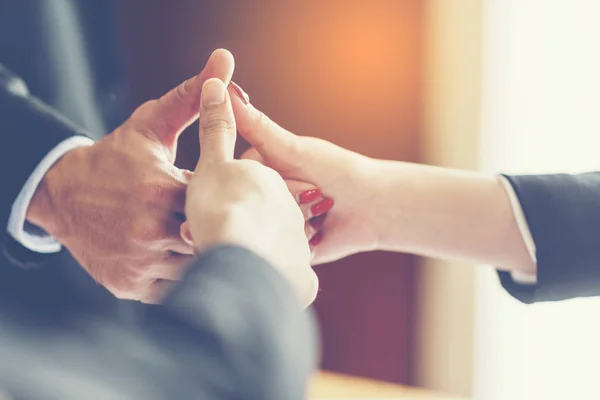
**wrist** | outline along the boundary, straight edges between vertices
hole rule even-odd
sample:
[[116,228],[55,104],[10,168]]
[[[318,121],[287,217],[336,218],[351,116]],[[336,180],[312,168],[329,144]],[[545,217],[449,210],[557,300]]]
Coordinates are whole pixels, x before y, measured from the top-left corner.
[[398,226],[406,227],[405,231],[410,231],[409,225],[413,223],[410,215],[419,211],[414,207],[419,205],[410,202],[411,193],[414,189],[410,180],[414,179],[413,172],[414,164],[394,161],[375,159],[370,159],[364,169],[364,176],[361,187],[365,187],[365,192],[370,193],[369,206],[364,208],[367,213],[366,217],[376,241],[371,250],[398,251]]
[[49,234],[50,222],[50,217],[52,214],[52,200],[48,184],[47,173],[37,187],[27,209],[26,218],[27,222],[41,228]]
[[389,202],[385,200],[388,192],[389,192],[390,182],[386,175],[390,172],[386,161],[365,157],[358,174],[359,181],[356,183],[356,187],[360,188],[363,199],[360,203],[364,203],[360,208],[364,214],[364,219],[370,231],[371,242],[365,244],[365,248],[360,251],[372,251],[381,250],[386,247],[386,231],[390,221],[387,221]]
[[75,148],[67,152],[50,167],[38,185],[30,202],[25,217],[27,222],[36,226],[42,229],[47,233],[57,239],[59,238],[64,230],[61,213],[61,204],[66,192],[65,184],[68,180],[68,176],[70,172],[76,170],[77,160],[83,157],[88,148],[88,146]]

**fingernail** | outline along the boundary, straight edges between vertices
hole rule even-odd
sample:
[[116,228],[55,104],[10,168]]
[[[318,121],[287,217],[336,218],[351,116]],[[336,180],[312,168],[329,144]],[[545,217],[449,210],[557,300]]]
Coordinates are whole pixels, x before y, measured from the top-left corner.
[[231,86],[234,91],[234,92],[240,99],[245,105],[249,104],[249,96],[242,90],[240,86],[235,83],[236,82],[231,81],[230,84],[230,88]]
[[305,204],[313,201],[321,197],[322,197],[322,193],[320,189],[313,189],[302,192],[298,196],[298,202],[301,204]]
[[316,246],[320,244],[323,238],[323,234],[322,231],[319,231],[313,236],[309,242],[310,246]]
[[327,216],[327,214],[324,214],[319,216],[311,218],[309,221],[309,224],[317,231],[321,229]]
[[217,106],[225,102],[225,91],[226,89],[222,81],[217,78],[211,78],[205,82],[202,89],[201,98],[202,108],[209,108]]
[[333,199],[329,198],[327,198],[322,201],[316,204],[311,208],[311,212],[313,216],[318,216],[323,214],[327,212],[333,207],[334,203]]

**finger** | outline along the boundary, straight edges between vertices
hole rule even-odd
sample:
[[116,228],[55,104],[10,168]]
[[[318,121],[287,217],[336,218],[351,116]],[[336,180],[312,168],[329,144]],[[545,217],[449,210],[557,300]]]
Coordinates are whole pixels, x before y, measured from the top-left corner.
[[289,191],[296,200],[306,220],[308,220],[314,216],[311,212],[312,207],[320,202],[324,197],[321,191],[313,185],[308,183],[296,180],[291,180],[287,179],[285,181]]
[[297,204],[307,204],[315,201],[323,197],[322,191],[315,186],[309,183],[297,180],[291,179],[285,179],[285,182],[290,192],[296,200]]
[[184,242],[191,247],[193,247],[193,241],[189,225],[189,222],[186,221],[181,225],[180,232],[181,237]]
[[183,224],[175,215],[173,215],[167,218],[164,226],[165,232],[165,236],[164,245],[162,246],[162,250],[189,255],[193,255],[194,253],[192,245],[184,240],[181,235],[181,228]]
[[328,214],[326,213],[319,216],[314,217],[310,218],[307,222],[317,231],[319,231],[322,229]]
[[136,125],[154,134],[157,139],[166,147],[173,148],[176,144],[178,138],[182,131],[198,118],[198,114],[201,90],[205,80],[212,78],[217,78],[229,83],[234,70],[234,58],[228,50],[218,49],[213,52],[202,72],[180,84],[157,100],[145,103],[136,112]]
[[308,219],[326,214],[328,212],[332,209],[335,203],[331,198],[326,197],[318,201],[310,206],[307,212]]
[[220,79],[213,78],[206,81],[203,86],[201,97],[200,122],[200,144],[201,152],[199,165],[203,162],[224,162],[233,160],[234,155],[235,143],[237,134],[236,129],[236,123],[231,106],[230,98],[225,85]]
[[317,232],[317,230],[308,222],[306,222],[305,225],[305,230],[304,228],[306,238],[310,241],[312,238]]
[[178,238],[173,240],[167,247],[168,251],[170,251],[174,253],[178,253],[188,255],[193,255],[194,253],[193,245],[187,242],[186,242],[183,238],[179,237]]
[[262,156],[255,148],[252,147],[247,150],[241,155],[240,159],[245,159],[257,161],[263,165],[267,165],[266,164],[263,157]]
[[191,255],[174,253],[169,253],[161,263],[155,267],[153,267],[152,274],[157,279],[171,280],[175,281],[180,279],[188,269],[195,259],[195,257]]
[[158,279],[151,283],[146,290],[143,295],[140,299],[141,302],[151,304],[160,304],[161,302],[169,292],[176,285],[176,281]]
[[245,101],[245,96],[238,94],[241,90],[238,85],[230,84],[229,89],[233,109],[237,124],[237,129],[241,136],[245,138],[270,164],[275,160],[284,160],[294,156],[300,143],[297,139],[297,136],[281,127],[272,121],[264,114]]
[[315,234],[309,241],[309,244],[311,248],[318,246],[322,241],[323,239],[323,233],[324,232],[320,231],[316,233]]

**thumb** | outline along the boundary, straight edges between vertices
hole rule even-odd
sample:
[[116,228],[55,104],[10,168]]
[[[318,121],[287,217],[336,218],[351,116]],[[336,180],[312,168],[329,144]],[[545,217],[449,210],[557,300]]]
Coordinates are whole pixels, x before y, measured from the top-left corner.
[[136,126],[155,135],[157,140],[170,149],[174,149],[180,133],[198,118],[199,100],[203,84],[207,79],[218,78],[225,82],[230,82],[234,69],[234,58],[229,51],[222,49],[217,49],[211,55],[204,69],[196,76],[187,80],[168,92],[159,99],[145,103],[137,109],[132,117]]
[[233,160],[235,147],[236,135],[236,123],[231,105],[230,98],[225,85],[222,81],[216,78],[211,78],[204,83],[202,90],[199,123],[200,129],[199,136],[201,152],[198,165],[204,162],[224,162]]
[[267,165],[281,172],[285,172],[295,164],[298,147],[301,143],[296,135],[284,129],[271,120],[264,114],[252,106],[249,102],[248,97],[238,85],[232,82],[229,87],[229,92],[239,134],[261,155]]

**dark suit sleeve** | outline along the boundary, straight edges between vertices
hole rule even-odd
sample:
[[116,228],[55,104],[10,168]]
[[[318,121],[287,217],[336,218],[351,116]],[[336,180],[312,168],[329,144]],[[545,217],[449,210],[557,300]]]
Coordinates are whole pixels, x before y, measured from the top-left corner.
[[514,189],[522,207],[536,246],[537,264],[537,285],[518,285],[507,272],[499,272],[501,282],[508,292],[525,303],[544,301],[556,301],[578,297],[600,296],[600,171],[578,175],[558,174],[552,175],[506,176]]
[[28,178],[44,156],[63,140],[73,136],[83,134],[80,130],[45,104],[29,94],[24,82],[0,64],[0,182],[1,186],[0,197],[0,242],[4,245],[7,238],[6,228],[12,205],[15,199]]
[[[9,331],[5,320],[0,327],[0,387],[4,386],[16,399],[44,399],[48,398],[102,400],[120,399],[145,400],[197,399],[210,400],[240,399],[249,400],[304,400],[308,381],[317,366],[315,328],[310,314],[302,310],[290,285],[263,259],[242,248],[226,246],[213,249],[201,257],[181,284],[168,298],[163,307],[152,307],[140,329],[130,329],[125,325],[90,312],[53,318],[50,327],[32,327],[30,318],[21,329]],[[67,321],[58,328],[59,321]]]

